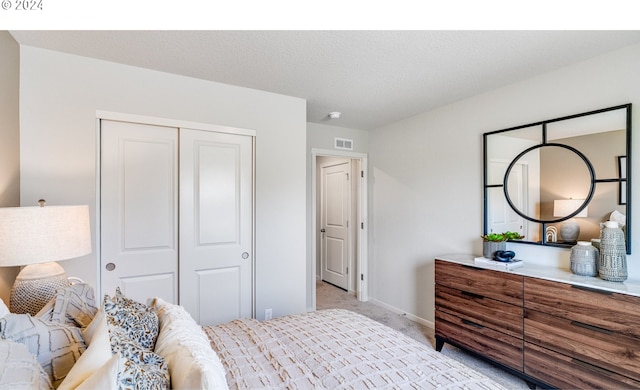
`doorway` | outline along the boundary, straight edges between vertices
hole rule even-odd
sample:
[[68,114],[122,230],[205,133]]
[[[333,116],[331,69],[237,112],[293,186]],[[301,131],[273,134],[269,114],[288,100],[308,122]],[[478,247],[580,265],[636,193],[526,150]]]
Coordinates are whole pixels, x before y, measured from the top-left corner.
[[[361,301],[368,301],[367,286],[368,269],[367,250],[367,177],[366,173],[367,159],[366,154],[314,149],[312,153],[311,181],[312,191],[312,260],[310,276],[308,282],[311,287],[312,309],[316,308],[316,281],[323,279],[353,294]],[[327,206],[333,206],[333,211],[327,210]]]
[[319,174],[319,198],[318,219],[320,223],[319,247],[320,269],[319,275],[320,279],[346,291],[352,291],[355,284],[354,276],[356,269],[355,265],[356,255],[353,250],[355,246],[353,242],[357,234],[357,205],[352,205],[352,199],[357,199],[357,186],[354,180],[353,168],[358,163],[348,158],[328,157],[322,156],[318,158]]

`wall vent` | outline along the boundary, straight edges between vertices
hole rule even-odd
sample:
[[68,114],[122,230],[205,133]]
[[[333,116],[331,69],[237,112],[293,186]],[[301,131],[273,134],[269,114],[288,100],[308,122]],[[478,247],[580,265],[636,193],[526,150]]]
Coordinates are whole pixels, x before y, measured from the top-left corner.
[[353,140],[339,138],[335,138],[335,147],[336,149],[349,150],[353,150]]

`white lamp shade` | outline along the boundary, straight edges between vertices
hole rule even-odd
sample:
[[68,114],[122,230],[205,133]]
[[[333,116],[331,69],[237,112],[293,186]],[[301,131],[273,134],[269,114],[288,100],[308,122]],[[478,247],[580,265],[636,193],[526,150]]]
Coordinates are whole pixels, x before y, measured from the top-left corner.
[[90,223],[88,205],[77,206],[14,207],[0,208],[0,266],[18,266],[63,260],[82,256],[91,253]]
[[[576,211],[584,202],[584,199],[568,199],[564,200],[554,200],[554,211],[553,213],[554,217],[564,217],[569,215]],[[573,217],[588,217],[588,207],[585,207],[581,212]]]

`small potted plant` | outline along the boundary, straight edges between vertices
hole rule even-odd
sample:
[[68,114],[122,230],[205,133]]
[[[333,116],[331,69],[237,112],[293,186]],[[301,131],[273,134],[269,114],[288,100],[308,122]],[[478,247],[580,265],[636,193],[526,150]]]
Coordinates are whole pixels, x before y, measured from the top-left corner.
[[506,250],[506,242],[510,240],[519,240],[525,237],[516,232],[507,231],[502,233],[490,233],[486,235],[480,236],[483,240],[483,256],[492,260],[496,251],[502,250]]

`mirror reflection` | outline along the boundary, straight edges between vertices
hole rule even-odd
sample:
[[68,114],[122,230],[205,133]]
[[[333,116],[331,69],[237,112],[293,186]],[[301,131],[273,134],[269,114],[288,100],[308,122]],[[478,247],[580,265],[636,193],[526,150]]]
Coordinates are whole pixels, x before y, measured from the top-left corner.
[[[525,236],[524,241],[539,244],[571,247],[577,239],[587,241],[600,236],[600,223],[614,218],[626,226],[623,230],[630,230],[630,219],[627,215],[627,200],[631,198],[627,175],[630,147],[627,140],[630,129],[630,104],[488,133],[484,134],[485,162],[485,234],[492,232],[515,231]],[[567,229],[577,226],[577,236]],[[629,238],[627,234],[627,250],[630,254]]]
[[[579,153],[560,144],[542,144],[529,149],[513,160],[505,174],[505,185],[504,190],[507,201],[514,210],[526,219],[545,222],[553,222],[576,213],[591,196],[593,185],[592,169]],[[530,180],[534,175],[538,180]]]

